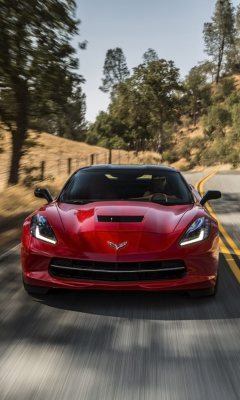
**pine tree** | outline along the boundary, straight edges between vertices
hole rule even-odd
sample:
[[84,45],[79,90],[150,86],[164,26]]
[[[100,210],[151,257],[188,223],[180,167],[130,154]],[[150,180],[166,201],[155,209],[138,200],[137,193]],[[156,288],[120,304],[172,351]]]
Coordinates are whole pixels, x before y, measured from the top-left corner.
[[150,48],[148,48],[148,50],[144,53],[142,58],[143,58],[144,63],[147,63],[153,61],[158,61],[159,59],[159,58],[155,50]]
[[212,17],[212,22],[206,23],[205,22],[203,31],[205,46],[205,51],[212,59],[212,61],[216,67],[216,73],[215,78],[216,84],[218,84],[221,70],[227,50],[233,42],[234,30],[234,8],[229,0],[217,0],[214,13]]
[[116,48],[114,49],[109,49],[106,54],[103,70],[102,86],[99,87],[100,90],[104,92],[108,92],[112,90],[118,84],[124,81],[130,74],[126,63],[126,59],[123,52],[122,48]]

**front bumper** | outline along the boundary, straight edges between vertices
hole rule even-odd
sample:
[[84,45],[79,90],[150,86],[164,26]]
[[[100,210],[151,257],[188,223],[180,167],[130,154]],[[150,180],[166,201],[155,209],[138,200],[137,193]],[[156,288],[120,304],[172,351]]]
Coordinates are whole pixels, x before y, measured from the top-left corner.
[[74,279],[70,278],[53,276],[49,271],[49,267],[53,258],[46,255],[30,253],[23,263],[23,279],[26,284],[36,286],[40,286],[52,288],[83,289],[122,290],[186,290],[193,289],[210,288],[214,286],[217,274],[218,266],[218,258],[211,254],[204,254],[186,258],[184,260],[186,268],[186,273],[183,277],[176,279],[146,280],[126,282],[121,281],[117,282],[86,279]]
[[[117,252],[109,246],[108,253],[104,252],[100,253],[83,251],[83,249],[71,244],[67,237],[65,240],[54,245],[41,241],[32,237],[26,227],[25,234],[23,234],[21,252],[23,280],[28,285],[52,288],[81,289],[120,290],[183,290],[212,288],[215,284],[218,270],[219,252],[219,238],[217,229],[212,230],[212,236],[201,242],[182,247],[178,243],[181,236],[179,232],[175,232],[165,237],[154,234],[148,234],[147,239],[143,238],[141,243],[136,250],[130,252],[126,247]],[[157,276],[153,279],[128,280],[112,281],[101,279],[91,279],[91,276],[83,278],[56,276],[49,269],[53,259],[58,259],[56,258],[70,260],[82,260],[99,263],[142,263],[175,260],[183,260],[186,270],[184,274],[180,277],[174,277],[167,279],[158,279]],[[164,242],[164,248],[160,249],[158,243]]]

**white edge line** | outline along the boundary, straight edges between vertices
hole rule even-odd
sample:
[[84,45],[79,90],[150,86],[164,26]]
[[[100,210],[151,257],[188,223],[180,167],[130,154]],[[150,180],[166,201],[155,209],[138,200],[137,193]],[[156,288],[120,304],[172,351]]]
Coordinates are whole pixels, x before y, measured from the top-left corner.
[[18,249],[19,249],[19,248],[21,244],[20,242],[19,244],[10,249],[6,252],[0,255],[0,261],[1,261],[9,255]]

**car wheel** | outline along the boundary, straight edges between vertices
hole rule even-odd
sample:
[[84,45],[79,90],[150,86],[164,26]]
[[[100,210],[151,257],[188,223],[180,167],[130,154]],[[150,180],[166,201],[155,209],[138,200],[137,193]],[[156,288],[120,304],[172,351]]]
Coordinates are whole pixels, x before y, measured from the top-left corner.
[[217,275],[215,286],[211,288],[206,289],[202,289],[192,290],[187,293],[191,296],[189,297],[202,297],[215,296],[217,294],[218,288],[218,278],[219,272]]
[[50,290],[47,288],[38,286],[28,285],[27,284],[23,282],[23,285],[26,292],[30,294],[45,294]]

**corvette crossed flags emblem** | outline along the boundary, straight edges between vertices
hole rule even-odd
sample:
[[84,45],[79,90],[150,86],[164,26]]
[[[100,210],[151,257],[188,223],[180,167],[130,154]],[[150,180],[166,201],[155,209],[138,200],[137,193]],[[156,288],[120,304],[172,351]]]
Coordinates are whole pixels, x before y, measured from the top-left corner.
[[108,241],[107,243],[112,247],[116,249],[117,250],[118,250],[123,247],[127,245],[128,242],[127,241],[122,243],[117,246],[117,245],[113,243]]

